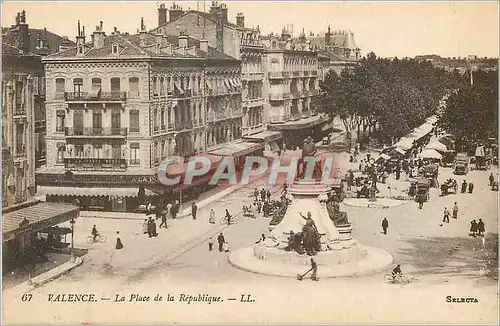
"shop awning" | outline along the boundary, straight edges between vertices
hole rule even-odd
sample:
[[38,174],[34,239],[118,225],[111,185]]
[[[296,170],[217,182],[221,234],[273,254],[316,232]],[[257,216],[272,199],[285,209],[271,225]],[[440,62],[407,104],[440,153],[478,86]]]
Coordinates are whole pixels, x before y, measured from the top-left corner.
[[388,155],[383,153],[381,155],[380,153],[380,158],[383,158],[385,160],[389,160],[392,158]]
[[442,143],[437,140],[435,140],[431,142],[424,148],[427,149],[433,149],[439,151],[445,151],[447,150],[447,146],[446,145]]
[[[59,224],[79,216],[79,208],[73,205],[64,203],[51,203],[43,202],[38,204],[3,214],[3,234],[2,242],[4,242],[12,239],[17,235],[35,231],[51,226]],[[20,225],[26,217],[28,224]]]
[[[37,189],[37,195],[48,195],[71,196],[107,196],[130,197],[137,197],[139,189],[137,188],[124,188],[120,187],[112,188],[90,187],[67,187],[45,186],[39,186]],[[155,195],[155,193],[145,188],[145,195],[150,196]]]
[[440,153],[433,149],[424,149],[419,155],[420,158],[425,159],[435,159],[439,160],[443,157],[442,156]]
[[221,148],[208,152],[213,155],[226,156],[239,157],[253,152],[264,148],[264,144],[262,143],[235,142],[233,143],[228,143],[224,144]]
[[281,132],[277,131],[269,131],[267,130],[256,134],[250,135],[244,137],[245,140],[256,140],[260,141],[269,142],[278,140],[282,138],[282,136]]
[[397,146],[394,150],[399,153],[403,155],[407,154],[405,153],[407,152],[403,149],[398,147]]
[[395,144],[395,147],[398,147],[404,149],[402,150],[407,150],[412,148],[413,146],[413,139],[404,137],[402,138],[401,138],[399,142]]

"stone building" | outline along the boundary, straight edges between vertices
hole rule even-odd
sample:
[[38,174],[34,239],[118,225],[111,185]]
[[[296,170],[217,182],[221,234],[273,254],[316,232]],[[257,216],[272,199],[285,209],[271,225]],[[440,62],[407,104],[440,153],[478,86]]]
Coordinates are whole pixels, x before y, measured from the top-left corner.
[[[264,70],[263,58],[264,48],[261,41],[259,28],[252,28],[245,26],[245,18],[243,13],[237,13],[236,24],[229,22],[228,17],[228,9],[224,3],[212,2],[209,13],[195,10],[186,11],[174,3],[168,10],[162,3],[158,10],[158,20],[159,26],[151,31],[155,33],[167,34],[178,33],[178,31],[184,31],[195,39],[206,39],[209,46],[216,48],[218,51],[241,61],[241,74],[243,114],[242,135],[246,137],[252,135],[251,139],[269,140],[269,133],[263,133],[266,129],[267,118],[265,109],[266,101],[266,90],[264,86],[266,78]],[[272,137],[277,138],[278,134],[274,133]]]
[[59,205],[39,202],[35,198],[35,168],[43,159],[45,125],[44,108],[43,66],[41,62],[41,55],[49,53],[52,49],[56,49],[63,39],[51,33],[50,43],[44,30],[43,39],[38,32],[36,45],[32,43],[31,34],[37,30],[30,29],[26,21],[26,14],[24,10],[16,15],[16,24],[7,29],[2,30],[2,178],[3,227],[2,238],[4,270],[16,264],[33,260],[33,243],[38,231],[77,216],[78,208],[72,205]]
[[268,129],[282,132],[284,140],[283,145],[289,149],[301,146],[303,139],[307,136],[321,137],[321,126],[327,123],[325,119],[314,111],[311,104],[314,98],[319,95],[319,78],[318,74],[319,64],[317,48],[312,45],[303,32],[297,40],[292,39],[291,33],[284,27],[280,35],[271,35],[265,38],[265,70],[267,74],[266,86],[268,93],[268,99],[266,109],[269,119]]
[[[64,46],[74,46],[74,42],[68,40],[67,37],[62,37],[44,29],[38,29],[30,28],[26,20],[26,13],[19,13],[16,17],[16,24],[9,27],[2,27],[2,40],[4,59],[4,81],[7,80],[7,74],[11,75],[21,70],[30,74],[32,78],[34,97],[34,132],[35,136],[34,143],[35,167],[37,168],[45,164],[46,155],[45,152],[45,105],[44,101],[45,97],[45,79],[41,57],[47,55],[58,52],[60,48],[64,48]],[[25,57],[29,55],[32,57]]]
[[132,35],[115,30],[111,35],[105,35],[101,22],[92,35],[90,43],[86,38],[85,31],[78,26],[77,47],[44,58],[47,88],[47,153],[47,167],[37,173],[37,179],[43,187],[42,191],[52,199],[71,200],[78,197],[82,208],[132,212],[139,204],[139,189],[145,196],[178,191],[158,183],[155,170],[164,158],[174,155],[190,156],[196,153],[224,151],[228,143],[237,142],[246,154],[253,152],[255,145],[240,142],[243,111],[241,105],[241,78],[240,61],[219,52],[208,44],[207,40],[197,40],[182,32],[172,35],[147,32],[142,20],[139,33]]

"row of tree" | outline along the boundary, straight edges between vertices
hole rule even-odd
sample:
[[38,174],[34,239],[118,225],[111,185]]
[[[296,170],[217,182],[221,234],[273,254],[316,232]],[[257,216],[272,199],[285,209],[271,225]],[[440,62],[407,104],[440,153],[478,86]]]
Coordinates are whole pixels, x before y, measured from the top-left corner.
[[411,59],[393,60],[379,58],[373,53],[369,53],[366,58],[361,59],[358,65],[352,69],[344,69],[339,75],[334,71],[330,71],[320,85],[320,94],[313,104],[317,109],[333,116],[339,116],[349,134],[354,131],[362,142],[363,134],[370,138],[376,136],[380,142],[389,143],[398,139],[410,132],[416,127],[424,123],[426,118],[434,114],[440,102],[450,90],[465,88],[469,79],[457,71],[450,73],[443,69],[434,67],[431,62]]
[[463,87],[454,90],[447,101],[447,105],[439,122],[441,127],[456,137],[458,148],[467,148],[482,143],[495,142],[498,134],[498,70],[492,71],[477,71],[473,72],[473,83]]

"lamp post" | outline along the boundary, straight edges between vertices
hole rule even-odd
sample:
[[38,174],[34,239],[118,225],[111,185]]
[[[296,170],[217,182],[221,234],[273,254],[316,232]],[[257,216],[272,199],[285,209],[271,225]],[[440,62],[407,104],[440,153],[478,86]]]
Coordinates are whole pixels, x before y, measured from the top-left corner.
[[71,228],[71,253],[73,256],[74,246],[74,227],[75,221],[73,217],[70,222]]

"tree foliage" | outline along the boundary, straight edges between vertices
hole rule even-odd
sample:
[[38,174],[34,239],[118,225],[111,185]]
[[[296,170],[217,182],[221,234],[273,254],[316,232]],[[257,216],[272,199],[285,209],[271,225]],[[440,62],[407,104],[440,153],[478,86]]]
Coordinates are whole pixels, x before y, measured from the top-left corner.
[[464,85],[451,94],[447,102],[447,106],[440,121],[441,126],[456,137],[461,145],[486,142],[489,137],[495,137],[498,133],[498,70],[489,72],[480,71],[474,72],[474,85]]
[[374,129],[378,126],[379,135],[386,140],[401,137],[423,123],[427,117],[435,113],[439,102],[450,89],[456,89],[467,83],[466,78],[457,72],[450,73],[442,69],[434,67],[430,61],[419,61],[411,59],[393,60],[379,58],[373,53],[369,53],[366,58],[361,59],[358,65],[350,70],[344,69],[339,75],[333,71],[329,72],[320,86],[321,91],[318,105],[323,111],[333,116],[340,116],[348,132],[356,130],[359,138],[360,133]]

